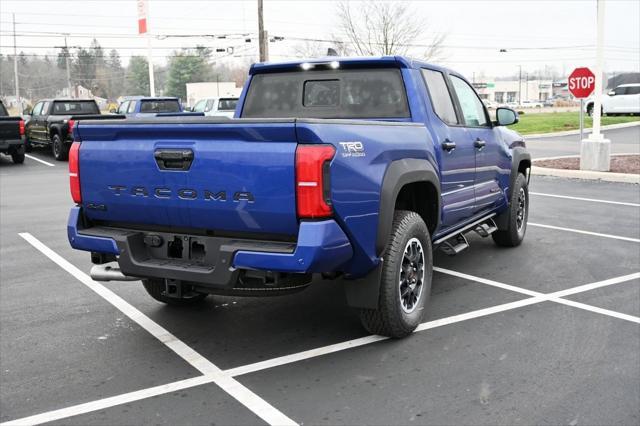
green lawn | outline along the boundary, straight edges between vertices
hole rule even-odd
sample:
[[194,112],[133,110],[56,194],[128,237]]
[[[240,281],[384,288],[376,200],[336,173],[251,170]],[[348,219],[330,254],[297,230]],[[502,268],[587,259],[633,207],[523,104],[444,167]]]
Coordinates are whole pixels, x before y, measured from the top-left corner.
[[[519,123],[508,127],[523,134],[547,133],[552,132],[579,129],[579,112],[554,112],[552,113],[538,113],[524,114],[519,116]],[[640,121],[640,117],[636,116],[606,116],[602,118],[602,125]],[[585,128],[590,128],[592,124],[592,119],[585,114]]]

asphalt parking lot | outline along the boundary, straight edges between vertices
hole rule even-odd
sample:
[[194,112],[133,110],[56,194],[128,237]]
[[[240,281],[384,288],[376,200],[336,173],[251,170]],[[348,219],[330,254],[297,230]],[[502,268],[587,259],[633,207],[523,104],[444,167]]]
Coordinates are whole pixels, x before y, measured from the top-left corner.
[[19,167],[3,156],[0,160],[0,368],[0,420],[3,425],[44,423],[105,425],[144,424],[566,424],[640,424],[640,191],[636,185],[588,182],[536,177],[531,182],[530,224],[524,244],[517,249],[499,249],[491,241],[472,236],[470,249],[453,258],[438,254],[428,314],[419,330],[407,339],[391,340],[367,335],[346,303],[339,282],[319,281],[302,294],[268,299],[210,297],[198,308],[172,309],[153,301],[138,282],[96,284],[86,276],[91,266],[88,254],[70,249],[65,228],[70,202],[66,163],[56,163],[46,151],[36,151]]

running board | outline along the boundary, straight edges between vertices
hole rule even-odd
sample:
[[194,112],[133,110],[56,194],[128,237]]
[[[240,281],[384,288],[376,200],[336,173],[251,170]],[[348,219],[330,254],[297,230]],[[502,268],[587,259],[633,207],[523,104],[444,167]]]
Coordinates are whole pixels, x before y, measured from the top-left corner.
[[465,234],[472,231],[484,238],[487,237],[497,230],[497,227],[493,219],[494,213],[471,223],[447,236],[437,239],[434,243],[439,249],[449,256],[453,256],[468,248],[469,244]]

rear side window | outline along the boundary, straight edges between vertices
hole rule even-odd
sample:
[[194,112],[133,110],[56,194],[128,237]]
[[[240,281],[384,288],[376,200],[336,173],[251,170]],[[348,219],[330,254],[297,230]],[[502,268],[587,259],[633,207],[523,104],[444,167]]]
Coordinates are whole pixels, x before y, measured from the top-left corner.
[[169,113],[180,112],[180,103],[176,100],[141,100],[140,113]]
[[640,86],[628,86],[630,87],[626,87],[625,95],[635,95],[640,94]]
[[458,122],[453,102],[445,81],[444,76],[441,72],[427,69],[421,69],[426,82],[433,107],[435,112],[441,120],[447,124],[453,125],[458,124]]
[[52,115],[71,115],[94,114],[99,114],[100,112],[95,102],[91,101],[56,101],[53,106]]
[[242,113],[243,118],[280,118],[289,117],[312,118],[410,118],[405,89],[399,69],[356,69],[349,70],[315,71],[302,71],[255,75],[252,79]]
[[124,114],[127,112],[127,108],[130,102],[131,101],[126,101],[122,103],[118,109],[117,113],[120,114]]

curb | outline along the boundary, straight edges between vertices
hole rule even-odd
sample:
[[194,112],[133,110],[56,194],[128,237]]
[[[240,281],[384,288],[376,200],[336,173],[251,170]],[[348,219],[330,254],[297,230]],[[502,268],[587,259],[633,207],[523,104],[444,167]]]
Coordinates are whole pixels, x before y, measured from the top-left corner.
[[[531,138],[533,139],[538,138],[543,138],[574,135],[579,135],[580,131],[579,130],[575,130],[556,132],[551,133],[531,134],[524,134],[525,140]],[[603,126],[602,125],[601,130],[611,130],[632,127],[640,126],[640,121],[634,121],[636,122],[622,123]],[[592,130],[592,128],[585,128],[584,131],[585,133]]]
[[[571,155],[567,155],[548,157],[534,158],[532,159],[533,163],[540,161],[555,160],[560,159],[571,158],[575,158],[580,157],[580,154],[569,154]],[[609,155],[611,156],[621,156],[640,155],[640,152],[627,152],[625,153],[613,153]]]
[[545,176],[549,176],[567,178],[586,180],[594,180],[625,183],[640,184],[640,174],[613,173],[609,172],[588,171],[559,169],[545,168],[536,166],[532,166],[531,171],[531,175]]

